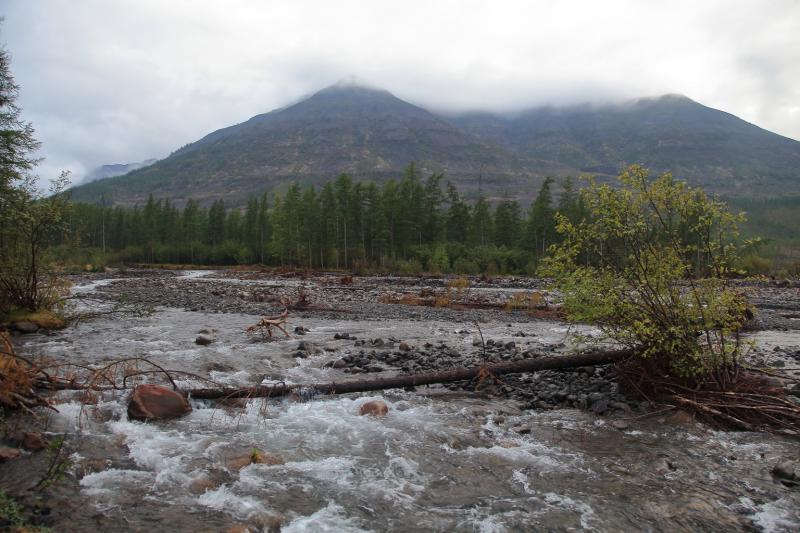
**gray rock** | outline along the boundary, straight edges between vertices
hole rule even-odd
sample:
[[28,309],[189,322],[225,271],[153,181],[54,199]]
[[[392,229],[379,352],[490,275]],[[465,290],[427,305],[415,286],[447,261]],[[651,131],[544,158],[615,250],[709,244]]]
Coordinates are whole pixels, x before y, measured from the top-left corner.
[[608,402],[605,400],[598,400],[591,404],[590,409],[593,412],[597,414],[602,414],[608,411]]
[[32,322],[28,321],[19,321],[12,324],[12,329],[21,333],[26,334],[36,333],[39,329],[38,325]]
[[593,393],[589,394],[587,400],[591,403],[597,402],[604,399],[604,394],[603,394],[599,392],[591,392]]
[[621,431],[628,429],[629,425],[627,421],[621,420],[616,420],[612,422],[612,426],[617,429]]
[[526,425],[519,425],[512,428],[511,427],[511,431],[513,431],[519,434],[527,434],[531,433],[531,427]]
[[674,469],[667,459],[661,458],[656,460],[654,464],[654,470],[657,474],[661,474],[661,475],[665,474]]
[[793,480],[798,479],[795,470],[795,464],[790,461],[784,461],[777,464],[773,467],[772,472],[776,477],[788,480]]
[[195,342],[197,344],[203,346],[211,344],[215,340],[212,336],[205,334],[201,334],[196,337]]
[[338,369],[344,368],[349,364],[343,359],[339,359],[335,361],[334,361],[332,365],[333,368]]

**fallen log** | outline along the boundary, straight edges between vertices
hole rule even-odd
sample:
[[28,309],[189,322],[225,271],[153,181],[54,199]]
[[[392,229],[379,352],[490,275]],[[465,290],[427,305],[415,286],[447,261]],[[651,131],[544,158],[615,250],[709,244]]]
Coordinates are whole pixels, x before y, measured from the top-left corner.
[[369,380],[357,380],[319,384],[297,385],[276,384],[242,388],[198,388],[183,391],[190,397],[196,399],[246,398],[265,397],[280,397],[299,392],[324,395],[363,392],[470,380],[475,378],[508,374],[572,368],[615,363],[633,355],[634,351],[627,349],[610,351],[596,351],[570,356],[547,356],[506,363],[501,363],[465,368],[457,368],[445,371],[412,374]]

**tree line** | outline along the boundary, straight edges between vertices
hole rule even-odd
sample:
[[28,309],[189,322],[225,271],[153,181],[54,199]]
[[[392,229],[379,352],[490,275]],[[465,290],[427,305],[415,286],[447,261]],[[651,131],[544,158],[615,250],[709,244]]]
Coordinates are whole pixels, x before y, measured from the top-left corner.
[[144,206],[128,207],[81,203],[74,204],[69,221],[69,238],[57,252],[91,264],[123,262],[226,265],[259,263],[272,266],[368,270],[392,270],[400,272],[533,273],[550,245],[557,241],[556,212],[576,221],[583,217],[585,209],[570,179],[561,181],[557,202],[554,198],[554,179],[546,178],[530,208],[524,211],[517,201],[505,198],[493,205],[482,195],[471,202],[439,173],[423,178],[413,162],[407,167],[402,178],[380,185],[370,182],[354,182],[346,173],[320,187],[291,184],[283,194],[252,196],[244,207],[228,209],[222,199],[205,208],[193,199],[180,208],[168,200],[148,199]]

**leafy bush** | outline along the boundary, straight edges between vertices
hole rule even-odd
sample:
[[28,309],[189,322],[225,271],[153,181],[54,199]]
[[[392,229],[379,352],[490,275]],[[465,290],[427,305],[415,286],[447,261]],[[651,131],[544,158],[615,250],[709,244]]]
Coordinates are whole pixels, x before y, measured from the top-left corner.
[[734,378],[738,368],[741,345],[739,333],[749,311],[743,297],[728,286],[727,280],[737,259],[738,224],[743,217],[730,214],[723,204],[665,174],[651,181],[645,168],[633,165],[619,177],[620,186],[599,185],[591,179],[580,195],[587,208],[587,217],[577,223],[558,215],[558,230],[564,241],[550,248],[551,256],[543,261],[542,274],[553,278],[556,286],[563,294],[567,316],[572,320],[597,324],[608,339],[637,350],[642,355],[685,377],[712,375],[722,383]]

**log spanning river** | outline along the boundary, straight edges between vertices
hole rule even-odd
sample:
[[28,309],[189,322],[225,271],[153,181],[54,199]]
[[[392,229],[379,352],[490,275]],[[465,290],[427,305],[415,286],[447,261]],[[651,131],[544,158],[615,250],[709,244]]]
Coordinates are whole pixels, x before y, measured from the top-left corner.
[[[191,414],[171,421],[145,423],[127,420],[125,393],[102,395],[94,405],[84,406],[73,392],[60,392],[45,426],[48,434],[66,434],[72,464],[67,479],[51,488],[56,531],[224,531],[241,526],[254,531],[505,531],[797,531],[800,526],[800,490],[783,484],[770,473],[777,462],[800,461],[798,440],[755,433],[717,432],[671,410],[649,409],[617,389],[608,369],[592,369],[524,376],[475,390],[456,386],[435,386],[362,395],[222,403],[194,400]],[[101,298],[80,304],[86,309],[103,309],[117,295],[157,305],[155,314],[141,318],[98,318],[50,335],[36,334],[16,338],[22,354],[97,366],[125,357],[143,356],[167,368],[199,374],[227,386],[341,381],[351,379],[474,363],[485,357],[508,361],[524,357],[527,350],[569,351],[565,323],[499,310],[453,310],[381,303],[381,280],[363,287],[309,280],[227,276],[216,272],[132,274],[122,279],[78,280],[74,292]],[[303,288],[315,305],[289,315],[290,337],[266,342],[243,333],[269,306],[260,295]],[[800,331],[767,329],[753,334],[761,346],[755,356],[792,367],[800,353]],[[472,289],[488,302],[528,289],[510,286]],[[359,416],[362,403],[380,399],[390,407],[386,416]],[[29,476],[23,466],[8,468],[5,483],[22,487]],[[384,290],[422,292],[416,280],[411,289],[395,279]],[[247,460],[256,449],[276,459],[259,465]],[[194,342],[203,329],[213,340],[204,347]]]

